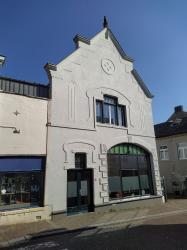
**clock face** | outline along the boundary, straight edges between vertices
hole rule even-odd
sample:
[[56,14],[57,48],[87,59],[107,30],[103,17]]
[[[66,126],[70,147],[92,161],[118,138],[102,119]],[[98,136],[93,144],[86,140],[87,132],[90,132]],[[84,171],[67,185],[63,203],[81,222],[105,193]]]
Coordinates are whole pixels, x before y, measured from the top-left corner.
[[114,63],[109,59],[105,59],[107,58],[103,59],[102,58],[101,64],[102,68],[104,71],[106,73],[110,75],[114,73],[115,69]]

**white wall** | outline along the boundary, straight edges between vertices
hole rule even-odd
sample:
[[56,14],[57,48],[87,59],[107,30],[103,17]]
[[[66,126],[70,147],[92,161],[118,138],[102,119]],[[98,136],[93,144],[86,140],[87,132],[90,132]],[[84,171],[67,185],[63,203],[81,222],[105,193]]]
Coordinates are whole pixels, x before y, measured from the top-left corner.
[[[74,162],[74,156],[75,152],[86,152],[88,159],[88,167],[94,169],[94,203],[97,205],[109,202],[108,191],[107,156],[107,150],[114,145],[125,142],[131,142],[140,145],[148,150],[152,156],[152,169],[155,188],[155,193],[160,194],[160,182],[157,156],[152,118],[151,99],[147,97],[132,75],[131,71],[133,67],[132,63],[121,58],[110,38],[106,39],[105,34],[106,28],[91,40],[91,45],[88,45],[80,43],[80,48],[63,61],[57,65],[57,71],[51,71],[52,93],[52,98],[49,102],[49,121],[51,124],[48,133],[47,168],[46,181],[45,205],[53,205],[53,211],[66,210],[67,173],[67,169],[75,167]],[[120,104],[126,105],[127,111],[127,119],[128,127],[125,128],[100,124],[96,124],[95,113],[95,99],[103,99],[103,94],[108,94],[117,97]],[[107,74],[102,67],[103,59],[107,59],[111,60],[114,66],[114,70],[112,74]]]
[[[46,135],[47,127],[46,129],[47,117],[47,100],[27,97],[19,95],[11,94],[0,92],[0,126],[11,127],[16,127],[21,132],[18,134],[13,133],[13,129],[9,128],[4,128],[0,127],[0,156],[13,155],[46,155]],[[17,111],[20,113],[17,116],[13,113]]]

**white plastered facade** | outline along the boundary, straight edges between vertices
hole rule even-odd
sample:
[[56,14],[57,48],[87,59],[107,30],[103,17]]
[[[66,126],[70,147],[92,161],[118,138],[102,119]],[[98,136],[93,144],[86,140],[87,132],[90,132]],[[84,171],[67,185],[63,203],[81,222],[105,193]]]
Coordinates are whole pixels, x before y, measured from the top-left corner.
[[[0,136],[1,140],[0,147],[0,156],[35,156],[46,155],[46,139],[47,129],[46,125],[47,121],[47,99],[34,98],[18,95],[0,92]],[[18,133],[14,133],[15,129]]]
[[[105,28],[92,39],[89,45],[78,40],[78,49],[63,61],[56,65],[56,70],[48,70],[51,87],[51,98],[48,103],[48,124],[47,147],[46,180],[45,178],[45,205],[52,207],[53,212],[66,211],[67,207],[67,170],[75,167],[75,161],[74,157],[76,152],[83,152],[87,154],[87,167],[93,169],[93,175],[94,205],[97,206],[110,203],[109,197],[108,186],[107,151],[113,146],[120,143],[133,143],[139,145],[149,151],[151,156],[151,163],[154,191],[155,195],[161,195],[160,176],[159,171],[152,116],[152,99],[147,96],[134,77],[131,72],[133,68],[133,63],[122,58],[110,37],[106,37],[107,28]],[[103,95],[109,95],[117,97],[119,104],[126,106],[127,122],[127,127],[122,127],[103,124],[96,123],[96,114],[95,103],[96,99],[103,100]],[[109,60],[113,66],[112,72],[107,73],[102,64],[104,60]]]

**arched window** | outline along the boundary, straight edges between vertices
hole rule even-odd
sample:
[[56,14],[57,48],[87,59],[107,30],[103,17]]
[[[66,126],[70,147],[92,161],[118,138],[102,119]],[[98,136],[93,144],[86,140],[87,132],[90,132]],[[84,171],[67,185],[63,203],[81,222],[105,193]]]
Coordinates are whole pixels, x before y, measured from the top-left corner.
[[129,144],[125,143],[126,144],[120,144],[113,147],[108,150],[108,172],[109,190],[109,194],[111,199],[116,199],[129,197],[136,196],[142,196],[150,194],[153,194],[153,187],[152,182],[150,161],[150,157],[149,153],[142,148],[138,146],[133,144]]

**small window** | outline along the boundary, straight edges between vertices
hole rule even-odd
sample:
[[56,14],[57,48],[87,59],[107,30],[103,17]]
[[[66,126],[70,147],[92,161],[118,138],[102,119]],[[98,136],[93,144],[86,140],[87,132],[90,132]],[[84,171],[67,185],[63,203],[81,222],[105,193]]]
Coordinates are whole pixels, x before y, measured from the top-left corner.
[[168,147],[166,146],[160,146],[160,160],[169,160],[169,156]]
[[29,88],[29,96],[34,96],[34,86],[30,85]]
[[23,94],[24,90],[23,88],[23,84],[20,83],[19,88],[19,94]]
[[14,85],[14,91],[15,93],[19,93],[19,83],[15,82]]
[[185,142],[181,142],[183,143],[178,143],[178,154],[179,160],[187,159],[187,143]]
[[29,86],[25,84],[24,87],[24,95],[29,95]]
[[14,82],[10,82],[10,92],[14,92]]
[[75,156],[75,168],[81,169],[85,169],[86,167],[86,153],[76,153]]
[[100,123],[102,123],[120,126],[126,126],[126,113],[125,106],[119,105],[118,102],[117,98],[108,96],[104,96],[104,101],[96,100],[96,121]]

